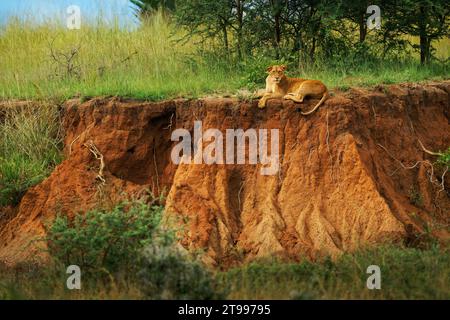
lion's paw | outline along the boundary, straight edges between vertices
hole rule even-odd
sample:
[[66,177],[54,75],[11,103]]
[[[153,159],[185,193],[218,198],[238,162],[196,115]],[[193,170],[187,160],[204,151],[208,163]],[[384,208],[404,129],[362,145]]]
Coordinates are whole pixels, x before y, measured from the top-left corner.
[[258,106],[261,110],[262,109],[266,107],[266,101],[262,100],[260,100],[258,104]]

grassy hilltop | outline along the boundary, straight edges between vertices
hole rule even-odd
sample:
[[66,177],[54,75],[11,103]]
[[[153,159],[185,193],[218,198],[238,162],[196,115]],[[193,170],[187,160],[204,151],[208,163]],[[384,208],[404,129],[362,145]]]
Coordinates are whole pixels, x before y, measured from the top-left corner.
[[[200,44],[200,39],[193,38],[181,42],[184,32],[162,14],[158,13],[148,22],[137,28],[128,29],[104,24],[100,22],[83,24],[81,30],[70,30],[55,22],[48,21],[44,24],[15,20],[10,21],[0,32],[0,99],[18,98],[22,99],[51,97],[61,99],[78,96],[114,95],[155,100],[178,97],[196,97],[215,93],[224,94],[234,94],[239,89],[251,89],[264,87],[265,70],[270,63],[282,62],[290,64],[288,72],[291,76],[320,79],[331,88],[338,87],[345,89],[352,86],[367,86],[385,83],[409,82],[449,78],[450,64],[437,61],[424,66],[420,65],[417,55],[401,54],[395,59],[382,59],[376,56],[362,57],[358,55],[337,57],[332,60],[318,59],[313,62],[298,62],[287,55],[276,60],[261,51],[240,58],[225,55],[214,41]],[[450,40],[444,39],[437,44],[437,56],[443,58],[448,57],[450,50]]]

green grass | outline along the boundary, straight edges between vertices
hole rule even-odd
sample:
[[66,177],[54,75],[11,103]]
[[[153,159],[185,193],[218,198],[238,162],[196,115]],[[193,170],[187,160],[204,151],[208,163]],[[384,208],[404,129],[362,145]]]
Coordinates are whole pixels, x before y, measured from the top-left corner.
[[0,205],[17,204],[22,196],[28,188],[40,182],[50,174],[54,167],[62,158],[60,150],[60,124],[58,107],[47,103],[39,103],[40,105],[26,104],[20,107],[5,105],[0,112],[4,115],[0,121]]
[[[110,209],[98,209],[78,215],[70,220],[65,216],[59,216],[48,225],[47,236],[40,239],[47,244],[49,259],[8,267],[0,261],[0,299],[211,299],[216,298],[225,299],[450,299],[450,253],[447,246],[441,246],[433,237],[429,238],[418,248],[406,247],[398,243],[367,247],[352,253],[346,253],[335,259],[325,257],[315,261],[304,259],[299,262],[286,262],[273,258],[266,258],[223,271],[210,269],[201,262],[201,252],[191,254],[177,246],[176,230],[170,228],[171,223],[160,223],[164,209],[161,204],[162,198],[156,199],[150,193],[142,198],[123,202]],[[70,290],[66,288],[66,267],[75,264],[81,269],[81,290]],[[373,290],[367,289],[368,267],[373,265],[380,266],[382,288]]]
[[[448,285],[450,278],[450,256],[448,251],[441,251],[436,247],[426,250],[388,246],[382,246],[344,255],[334,262],[330,260],[314,263],[306,261],[297,264],[263,263],[253,263],[247,266],[234,269],[220,275],[225,282],[231,285],[230,299],[335,299],[450,299],[450,289]],[[370,275],[366,273],[369,265],[378,265],[381,270],[381,290],[368,290],[366,286],[367,279]]]
[[[389,246],[382,246],[344,255],[336,261],[327,259],[317,262],[283,263],[275,261],[263,261],[239,267],[223,272],[216,272],[213,280],[219,292],[227,292],[226,299],[450,299],[450,267],[450,252],[434,247],[426,250]],[[33,265],[22,265],[15,269],[0,267],[0,298],[7,299],[141,299],[153,297],[144,294],[142,284],[135,282],[123,282],[123,278],[116,274],[113,282],[106,284],[97,283],[95,287],[82,285],[82,289],[72,291],[65,289],[65,280],[67,276],[64,271],[56,272],[52,269]],[[379,265],[381,272],[381,290],[367,290],[366,282],[369,275],[366,271],[369,265]],[[152,274],[154,278],[161,279],[173,277],[167,273],[159,275]],[[161,293],[154,292],[158,298]],[[171,266],[166,264],[165,270]]]
[[[115,95],[134,98],[156,100],[178,97],[197,97],[215,93],[233,93],[242,88],[264,87],[265,68],[274,61],[269,57],[257,55],[240,61],[229,61],[217,52],[215,44],[199,45],[196,38],[184,43],[176,41],[184,34],[159,14],[154,19],[137,30],[130,30],[100,23],[84,23],[81,30],[69,30],[51,21],[41,24],[16,20],[9,23],[0,33],[0,99],[56,97],[62,99],[77,96]],[[318,61],[313,65],[290,65],[290,75],[323,80],[330,87],[370,86],[378,84],[448,78],[450,68],[448,64],[436,63],[423,67],[419,65],[416,58],[402,61],[382,60],[369,61],[365,59],[355,60],[344,57],[337,61]],[[445,42],[440,48],[440,56],[449,56],[448,46]],[[74,53],[73,59],[67,62],[67,57]]]
[[[112,26],[85,24],[81,30],[68,30],[61,26],[51,23],[36,25],[31,22],[11,22],[0,34],[0,97],[4,99],[12,98],[51,97],[66,98],[76,95],[96,96],[101,95],[117,95],[136,98],[159,99],[184,95],[193,96],[216,91],[232,91],[236,86],[236,77],[230,77],[231,71],[222,64],[214,64],[208,63],[197,57],[197,47],[192,43],[183,45],[175,41],[173,26],[158,15],[149,23],[137,31],[130,31]],[[73,60],[69,63],[63,54],[69,54],[73,49],[75,53]],[[68,64],[73,71],[67,71]]]

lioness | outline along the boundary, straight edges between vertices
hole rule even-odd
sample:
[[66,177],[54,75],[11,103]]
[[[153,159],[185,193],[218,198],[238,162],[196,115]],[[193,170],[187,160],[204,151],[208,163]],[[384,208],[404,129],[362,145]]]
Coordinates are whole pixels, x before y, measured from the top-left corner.
[[321,81],[296,78],[288,78],[284,73],[286,66],[282,65],[275,65],[270,67],[266,70],[269,74],[266,80],[266,88],[264,93],[258,104],[259,108],[265,108],[267,100],[271,99],[280,98],[288,99],[300,103],[302,103],[305,97],[321,98],[318,104],[310,111],[301,113],[304,115],[308,115],[314,112],[329,96],[328,89]]

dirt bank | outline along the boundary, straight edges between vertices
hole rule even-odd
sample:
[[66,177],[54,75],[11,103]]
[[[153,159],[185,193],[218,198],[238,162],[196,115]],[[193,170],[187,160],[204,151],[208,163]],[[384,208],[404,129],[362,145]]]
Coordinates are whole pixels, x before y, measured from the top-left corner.
[[[35,257],[39,246],[33,239],[43,235],[44,227],[57,213],[71,216],[99,205],[109,206],[126,194],[137,194],[148,188],[155,193],[167,192],[166,216],[173,221],[184,221],[182,244],[189,248],[205,248],[209,262],[223,265],[273,255],[296,259],[303,255],[313,258],[326,254],[336,255],[368,243],[380,242],[388,238],[409,241],[414,233],[424,230],[427,223],[433,222],[431,231],[444,240],[449,234],[441,225],[448,224],[450,210],[449,175],[441,182],[442,170],[438,168],[432,172],[425,161],[410,169],[400,166],[413,166],[417,161],[436,160],[421,149],[418,139],[430,150],[445,150],[450,144],[450,81],[426,85],[395,85],[368,90],[358,89],[337,93],[310,117],[302,116],[292,101],[271,100],[265,110],[257,109],[257,101],[243,102],[231,99],[177,100],[155,103],[106,98],[83,102],[76,100],[68,101],[63,108],[63,126],[65,133],[65,160],[57,167],[49,178],[28,191],[17,208],[8,210],[8,216],[0,221],[0,259],[15,262]],[[192,133],[195,119],[203,121],[203,129],[216,128],[225,133],[226,129],[280,129],[280,171],[273,176],[260,175],[260,165],[240,165],[172,164],[170,154],[175,142],[171,142],[171,132],[177,128],[186,128]],[[98,177],[100,161],[94,157],[93,145],[104,158],[104,186]],[[318,101],[309,101],[300,106],[306,111]],[[447,190],[440,191],[444,184]]]

